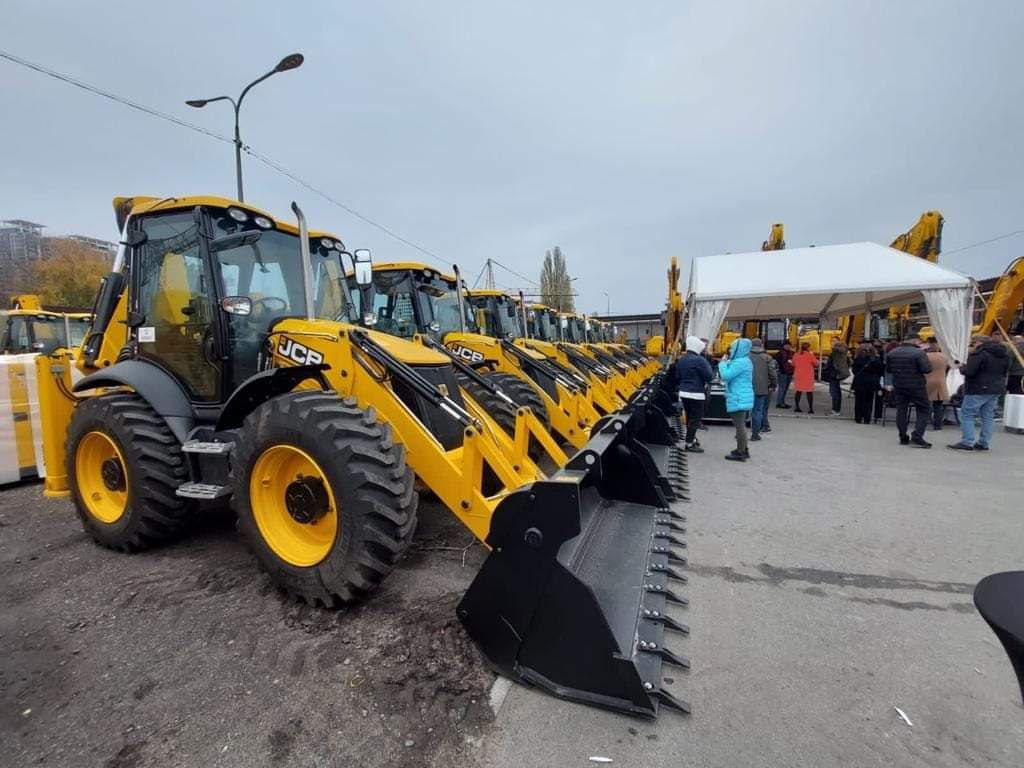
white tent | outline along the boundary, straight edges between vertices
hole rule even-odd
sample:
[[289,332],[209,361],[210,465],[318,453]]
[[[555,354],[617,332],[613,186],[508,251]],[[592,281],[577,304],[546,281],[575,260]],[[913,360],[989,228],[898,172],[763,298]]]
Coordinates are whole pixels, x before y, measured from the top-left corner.
[[973,312],[973,287],[969,278],[907,253],[873,243],[857,243],[694,258],[691,268],[687,300],[689,316],[687,334],[712,339],[724,320],[841,316],[925,299],[933,328],[950,363],[966,360]]

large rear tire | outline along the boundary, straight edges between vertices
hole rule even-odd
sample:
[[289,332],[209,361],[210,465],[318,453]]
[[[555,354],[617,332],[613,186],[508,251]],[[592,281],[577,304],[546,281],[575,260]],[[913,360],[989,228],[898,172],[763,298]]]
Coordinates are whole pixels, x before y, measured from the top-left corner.
[[533,386],[515,375],[503,372],[494,372],[486,375],[513,400],[520,406],[529,407],[537,418],[541,421],[545,429],[550,432],[550,418],[546,404]]
[[543,401],[530,384],[523,381],[514,375],[501,372],[481,373],[485,377],[514,401],[515,407],[502,398],[490,392],[467,377],[458,374],[459,385],[466,390],[510,436],[514,435],[515,426],[516,406],[525,406],[530,408],[543,425],[546,430],[550,431],[550,421],[547,409]]
[[73,501],[87,533],[100,545],[126,552],[142,550],[173,537],[179,532],[191,508],[190,501],[175,496],[175,489],[187,480],[187,465],[179,442],[165,422],[143,398],[133,393],[114,393],[90,397],[75,409],[69,426],[66,444],[66,464]]
[[234,504],[241,530],[262,566],[287,593],[310,604],[331,607],[360,600],[377,588],[409,547],[416,525],[417,498],[412,471],[406,466],[404,446],[393,442],[389,426],[379,423],[372,408],[364,411],[354,401],[324,392],[296,392],[275,398],[258,407],[245,421],[234,457]]

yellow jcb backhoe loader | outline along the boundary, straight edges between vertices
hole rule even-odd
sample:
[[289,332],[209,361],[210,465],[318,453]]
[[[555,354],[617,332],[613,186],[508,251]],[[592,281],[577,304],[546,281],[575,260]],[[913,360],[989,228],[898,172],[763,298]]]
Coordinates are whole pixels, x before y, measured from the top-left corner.
[[[375,307],[369,253],[348,254],[334,235],[309,232],[296,204],[297,227],[241,202],[212,197],[152,198],[115,199],[121,245],[97,298],[95,323],[80,350],[37,357],[49,496],[70,496],[88,534],[104,546],[132,553],[175,537],[191,511],[229,502],[256,557],[279,587],[310,604],[338,605],[365,598],[378,586],[408,547],[417,521],[413,471],[491,551],[458,608],[458,616],[493,665],[507,675],[565,698],[653,717],[661,704],[688,709],[661,685],[661,664],[689,665],[664,647],[665,629],[687,630],[666,614],[666,602],[686,603],[669,589],[668,579],[682,579],[673,566],[684,460],[661,420],[648,418],[651,398],[641,392],[623,412],[595,423],[590,441],[554,476],[546,477],[526,455],[529,408],[518,409],[515,439],[505,435],[478,404],[462,397],[448,355],[374,330]],[[350,257],[365,312],[357,316],[341,259]],[[653,451],[669,455],[669,475],[657,472]],[[72,365],[87,375],[72,384]]]

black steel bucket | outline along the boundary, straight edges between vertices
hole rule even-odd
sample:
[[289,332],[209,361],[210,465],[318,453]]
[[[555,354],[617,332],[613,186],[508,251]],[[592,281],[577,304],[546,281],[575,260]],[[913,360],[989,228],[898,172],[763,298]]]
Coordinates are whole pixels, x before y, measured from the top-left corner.
[[[686,634],[689,629],[667,613],[668,605],[686,606],[687,600],[676,593],[676,584],[682,584],[684,517],[672,483],[660,473],[646,444],[638,438],[647,418],[658,417],[641,398],[628,411],[603,418],[593,429],[591,439],[553,479],[534,483],[506,497],[493,513],[487,544],[493,549],[458,607],[458,616],[499,673],[564,698],[642,716],[655,717],[663,704],[688,713],[689,705],[662,685],[663,664],[689,668],[689,661],[665,647],[666,630]],[[669,446],[662,446],[671,463],[677,461]]]

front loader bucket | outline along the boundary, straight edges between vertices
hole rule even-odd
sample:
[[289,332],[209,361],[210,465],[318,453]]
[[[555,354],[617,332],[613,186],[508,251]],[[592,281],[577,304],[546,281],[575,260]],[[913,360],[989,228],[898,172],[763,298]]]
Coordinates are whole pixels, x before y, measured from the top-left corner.
[[551,480],[535,482],[505,497],[495,510],[487,540],[491,553],[460,603],[457,615],[499,673],[566,699],[654,718],[663,704],[687,713],[690,707],[661,684],[664,663],[688,669],[689,661],[666,647],[667,630],[686,635],[689,629],[668,614],[667,605],[685,606],[688,602],[675,591],[685,579],[681,572],[684,527],[678,501],[667,496],[650,457],[631,433],[627,418],[607,417],[597,424],[587,445]]

